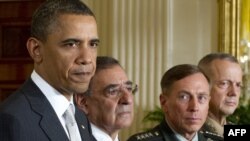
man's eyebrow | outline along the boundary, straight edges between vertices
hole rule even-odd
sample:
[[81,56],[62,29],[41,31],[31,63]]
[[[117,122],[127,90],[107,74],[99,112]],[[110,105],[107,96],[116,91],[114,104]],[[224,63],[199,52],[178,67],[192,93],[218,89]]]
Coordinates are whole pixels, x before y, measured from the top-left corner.
[[[61,41],[62,44],[70,42],[81,42],[81,40],[79,39],[74,38],[71,38]],[[90,42],[100,43],[100,39],[97,38],[95,39],[90,40]]]
[[111,84],[107,85],[104,89],[113,88],[119,86],[119,84]]
[[131,81],[127,81],[123,84],[130,85],[134,83]]
[[[111,84],[107,85],[104,89],[106,89],[119,86],[121,84]],[[122,84],[128,85],[132,85],[132,81],[127,81],[124,83]]]
[[92,42],[100,43],[100,39],[96,38],[97,39],[91,39],[91,43]]
[[185,90],[181,90],[177,93],[182,94],[183,93],[187,94],[191,94],[189,91]]
[[73,38],[71,38],[61,41],[62,45],[63,44],[71,42],[81,42],[81,40]]

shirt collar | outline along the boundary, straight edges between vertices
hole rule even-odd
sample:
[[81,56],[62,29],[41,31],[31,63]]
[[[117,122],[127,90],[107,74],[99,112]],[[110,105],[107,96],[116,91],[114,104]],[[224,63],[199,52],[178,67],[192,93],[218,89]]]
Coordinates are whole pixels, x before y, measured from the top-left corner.
[[72,96],[70,101],[69,101],[58,91],[49,84],[34,70],[33,71],[31,75],[31,78],[34,82],[39,88],[46,97],[52,106],[56,113],[58,117],[62,116],[65,111],[71,103],[73,106],[74,112],[75,110],[75,108],[73,102],[73,96]]
[[[166,118],[166,122],[170,128],[174,133],[176,137],[179,141],[188,141],[185,137],[178,133],[172,128],[167,119]],[[198,136],[197,132],[196,132],[194,137],[193,137],[192,141],[198,141]]]
[[[105,132],[99,128],[95,125],[91,123],[90,122],[91,125],[92,133],[96,140],[99,141],[113,141],[111,137]],[[120,141],[118,139],[118,135],[117,135],[114,141]]]
[[[177,137],[179,141],[188,141],[186,138],[179,134],[175,132],[175,136]],[[192,140],[193,141],[198,141],[198,136],[197,131],[195,135]]]

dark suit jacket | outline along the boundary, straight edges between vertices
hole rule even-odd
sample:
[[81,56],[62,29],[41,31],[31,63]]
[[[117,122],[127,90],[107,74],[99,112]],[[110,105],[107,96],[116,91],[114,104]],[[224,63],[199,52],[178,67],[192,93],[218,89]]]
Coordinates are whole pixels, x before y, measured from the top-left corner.
[[[129,141],[180,141],[176,138],[175,134],[164,120],[163,122],[162,122],[154,128],[153,129],[146,132],[141,133],[137,133],[137,134],[131,136],[128,140]],[[217,138],[212,137],[214,136],[208,135],[206,133],[206,135],[202,132],[198,132],[198,141],[206,141],[210,139],[211,140],[217,141]]]
[[[69,141],[68,137],[56,114],[48,100],[40,90],[30,78],[23,84],[23,86],[19,89],[7,99],[4,101],[0,107],[0,141]],[[91,132],[91,128],[89,123],[85,115],[76,107],[76,111],[75,115],[76,119],[82,139],[82,141],[90,141],[95,140]]]

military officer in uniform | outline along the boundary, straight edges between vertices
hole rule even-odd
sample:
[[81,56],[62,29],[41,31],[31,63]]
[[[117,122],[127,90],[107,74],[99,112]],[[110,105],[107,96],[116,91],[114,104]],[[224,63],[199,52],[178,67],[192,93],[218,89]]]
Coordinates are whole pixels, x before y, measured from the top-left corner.
[[[166,123],[167,122],[162,122],[153,129],[146,132],[139,133],[134,135],[130,137],[128,141],[183,141],[178,139],[175,135],[175,134]],[[211,133],[213,132],[208,132],[198,131],[198,141],[223,141],[223,137],[217,134]]]
[[166,72],[163,76],[161,82],[162,93],[160,96],[160,101],[161,107],[164,113],[165,120],[151,130],[146,132],[136,134],[131,136],[127,141],[208,141],[214,140],[216,141],[223,140],[222,137],[212,134],[199,131],[206,119],[208,112],[210,96],[209,91],[209,81],[208,79],[197,66],[188,64],[181,64],[173,67]]
[[224,130],[224,125],[234,124],[226,120],[228,116],[233,114],[236,109],[238,105],[241,91],[242,81],[242,70],[240,65],[237,59],[233,56],[229,54],[223,53],[210,53],[202,58],[199,62],[197,67],[200,67],[209,78],[211,82],[211,87],[210,91],[211,99],[209,103],[209,110],[207,119],[205,123],[202,128],[202,130],[214,133],[223,136]]

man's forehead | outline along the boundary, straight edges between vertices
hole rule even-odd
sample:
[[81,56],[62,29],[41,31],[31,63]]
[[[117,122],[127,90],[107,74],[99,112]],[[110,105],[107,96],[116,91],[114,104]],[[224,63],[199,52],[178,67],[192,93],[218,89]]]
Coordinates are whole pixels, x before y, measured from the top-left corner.
[[106,69],[102,69],[104,70],[99,70],[95,75],[93,78],[93,83],[98,83],[103,85],[112,84],[123,84],[128,82],[129,81],[127,76],[125,72],[122,70]]

